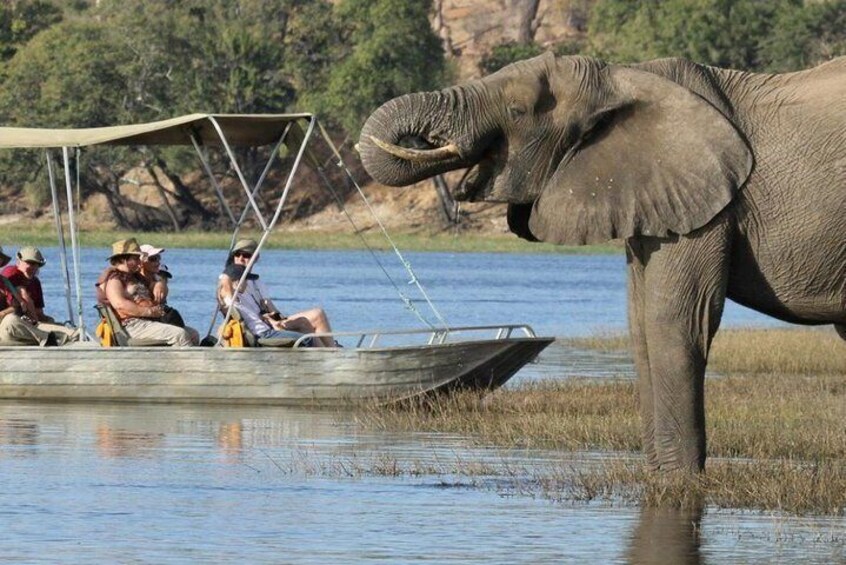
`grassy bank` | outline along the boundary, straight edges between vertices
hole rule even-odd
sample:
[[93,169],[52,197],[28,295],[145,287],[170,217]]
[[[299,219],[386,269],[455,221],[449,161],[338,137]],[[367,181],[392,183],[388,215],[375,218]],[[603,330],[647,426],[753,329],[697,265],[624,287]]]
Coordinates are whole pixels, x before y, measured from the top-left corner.
[[[758,330],[726,329],[719,331],[715,337],[709,357],[709,370],[722,374],[770,374],[775,373],[805,375],[828,374],[846,374],[846,344],[829,326],[816,329],[762,329]],[[629,349],[629,339],[627,334],[609,334],[565,340],[571,346],[609,352]]]
[[[554,499],[580,500],[603,499],[621,500],[649,505],[685,507],[703,503],[725,507],[776,510],[800,513],[846,514],[846,371],[841,363],[846,357],[846,345],[828,340],[828,333],[816,331],[738,331],[728,332],[725,343],[715,348],[713,362],[722,364],[724,375],[706,382],[706,405],[709,461],[707,473],[701,477],[647,473],[640,458],[640,422],[635,382],[624,380],[594,379],[567,379],[525,384],[482,397],[472,394],[441,398],[429,405],[372,407],[360,416],[365,425],[383,430],[434,431],[466,435],[485,445],[507,448],[542,448],[564,452],[593,451],[612,456],[608,463],[584,467],[562,466],[541,471],[519,472],[524,480],[515,482],[515,488],[526,488]],[[618,346],[622,340],[614,337],[608,346]],[[776,352],[783,351],[798,353],[793,358]],[[595,339],[593,345],[599,347],[603,339]]]
[[[489,234],[440,232],[432,233],[416,232],[398,233],[390,232],[391,237],[402,251],[544,253],[595,254],[623,253],[620,245],[564,246],[527,242],[509,234]],[[80,233],[80,245],[88,247],[109,247],[113,241],[135,236],[140,241],[170,248],[201,248],[224,249],[229,247],[231,232],[211,232],[189,231],[177,233],[167,232],[142,233],[113,230],[85,230]],[[365,249],[360,237],[353,233],[297,231],[276,231],[268,241],[268,249]],[[40,222],[28,224],[12,224],[0,225],[0,245],[13,249],[21,245],[52,246],[58,244],[53,225]],[[391,249],[388,242],[379,232],[365,232],[364,238],[369,246],[375,249]],[[244,231],[244,237],[259,237],[256,232]]]

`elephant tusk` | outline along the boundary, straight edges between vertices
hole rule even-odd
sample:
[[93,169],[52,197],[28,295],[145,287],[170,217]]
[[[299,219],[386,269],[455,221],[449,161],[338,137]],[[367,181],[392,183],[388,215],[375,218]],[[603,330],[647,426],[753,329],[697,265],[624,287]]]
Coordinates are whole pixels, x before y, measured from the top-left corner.
[[383,141],[373,136],[369,136],[372,142],[381,149],[390,154],[401,159],[413,162],[422,163],[440,161],[450,157],[458,157],[460,156],[458,147],[454,144],[450,144],[446,146],[430,150],[422,150],[406,148],[391,144]]

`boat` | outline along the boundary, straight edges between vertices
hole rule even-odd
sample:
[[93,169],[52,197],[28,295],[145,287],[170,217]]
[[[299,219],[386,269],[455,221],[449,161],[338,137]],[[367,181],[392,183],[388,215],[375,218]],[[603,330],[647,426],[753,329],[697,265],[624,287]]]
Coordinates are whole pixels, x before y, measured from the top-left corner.
[[[193,114],[159,122],[85,129],[0,128],[0,148],[42,148],[45,152],[70,321],[80,328],[78,341],[61,347],[0,347],[0,398],[59,401],[180,402],[274,404],[334,404],[375,400],[387,402],[460,390],[492,390],[504,384],[554,340],[537,336],[529,325],[450,327],[438,314],[412,270],[391,240],[391,244],[408,270],[411,278],[439,319],[437,324],[428,323],[402,294],[407,306],[430,327],[423,329],[389,329],[305,335],[290,347],[222,347],[223,340],[210,347],[105,347],[86,331],[83,313],[86,299],[82,292],[72,168],[83,148],[101,145],[180,145],[193,146],[234,228],[230,250],[248,213],[254,214],[263,232],[258,247],[241,280],[249,274],[252,264],[277,223],[299,167],[306,160],[328,186],[327,175],[308,145],[312,139],[322,139],[363,198],[363,195],[329,136],[313,114],[225,115]],[[294,158],[272,218],[264,218],[257,203],[263,183],[283,143]],[[245,200],[240,219],[236,219],[209,165],[207,149],[216,148],[225,153],[244,190]],[[273,146],[262,174],[253,187],[244,178],[232,147],[237,146]],[[54,151],[61,151],[71,253],[68,260]],[[299,347],[308,337],[325,336],[357,340],[355,346],[332,348]],[[220,326],[226,325],[234,314],[230,306]],[[210,336],[217,318],[216,311],[209,327]]]

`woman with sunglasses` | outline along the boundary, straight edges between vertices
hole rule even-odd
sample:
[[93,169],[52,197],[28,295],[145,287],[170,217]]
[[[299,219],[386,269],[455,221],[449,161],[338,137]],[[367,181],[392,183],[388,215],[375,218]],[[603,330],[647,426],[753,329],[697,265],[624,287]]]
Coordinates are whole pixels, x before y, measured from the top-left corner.
[[139,247],[142,253],[139,274],[147,281],[154,303],[163,307],[164,314],[159,321],[168,324],[183,328],[185,327],[185,323],[179,312],[167,304],[167,299],[169,291],[168,281],[172,276],[162,264],[161,258],[166,249],[155,247],[149,244],[144,244]]
[[[318,307],[286,316],[282,315],[270,299],[266,289],[258,280],[258,275],[251,271],[239,292],[236,301],[238,312],[247,328],[255,336],[261,338],[297,338],[306,333],[327,333],[332,331],[327,317],[323,309]],[[237,242],[229,256],[224,271],[219,277],[218,292],[218,300],[221,310],[225,311],[232,302],[236,287],[258,246],[257,241],[245,239]],[[311,346],[320,347],[335,347],[339,345],[330,337],[316,337]]]

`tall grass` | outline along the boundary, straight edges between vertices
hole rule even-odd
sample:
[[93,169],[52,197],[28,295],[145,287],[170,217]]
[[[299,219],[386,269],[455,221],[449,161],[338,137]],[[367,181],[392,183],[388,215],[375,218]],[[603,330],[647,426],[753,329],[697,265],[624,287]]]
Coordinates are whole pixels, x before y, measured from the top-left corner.
[[[432,399],[428,402],[364,408],[358,416],[363,425],[386,430],[437,431],[466,435],[481,444],[500,447],[602,452],[614,456],[611,462],[597,466],[565,466],[521,475],[514,488],[525,488],[552,498],[575,500],[614,499],[655,506],[691,507],[704,503],[726,507],[831,514],[846,514],[846,372],[842,363],[845,346],[833,332],[776,330],[725,332],[715,345],[713,359],[721,375],[706,380],[706,407],[709,463],[705,475],[657,474],[644,471],[640,455],[640,422],[635,382],[624,380],[594,379],[560,379],[524,384],[487,395],[469,393]],[[587,343],[597,348],[626,346],[624,338],[614,337],[610,340],[595,339]]]
[[[709,369],[724,374],[769,374],[774,373],[804,375],[827,374],[846,374],[846,343],[830,328],[817,329],[726,329],[719,331],[715,337],[709,357]],[[594,336],[563,340],[568,344],[575,347],[607,352],[629,349],[630,344],[628,334],[599,334]]]

